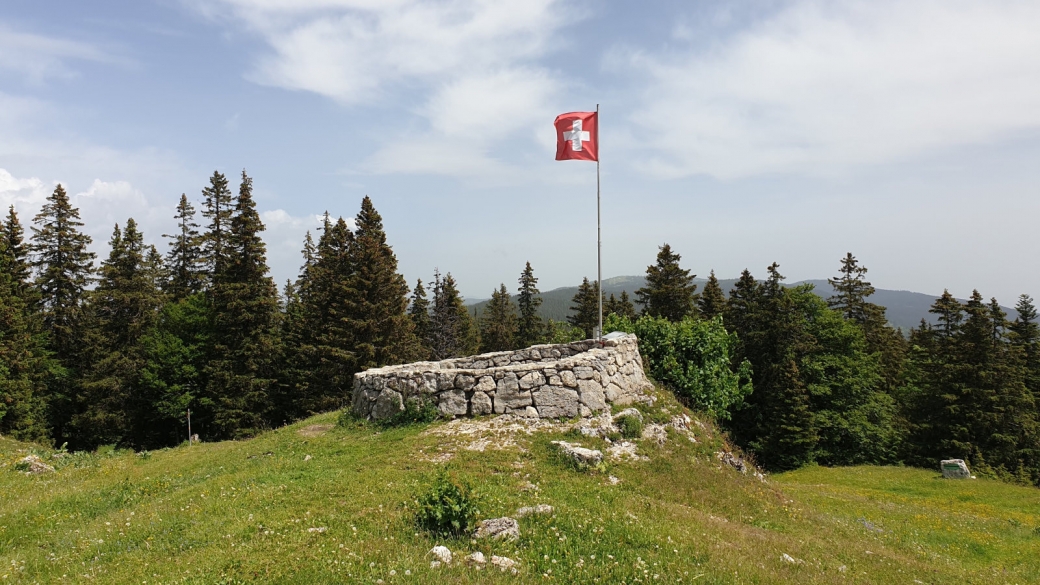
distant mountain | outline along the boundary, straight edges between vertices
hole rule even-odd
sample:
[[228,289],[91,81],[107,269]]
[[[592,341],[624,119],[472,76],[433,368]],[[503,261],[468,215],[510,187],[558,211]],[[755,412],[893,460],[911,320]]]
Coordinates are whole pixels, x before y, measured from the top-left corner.
[[[931,324],[936,324],[935,316],[927,311],[938,297],[933,295],[909,291],[877,289],[875,294],[870,297],[870,301],[887,308],[886,315],[890,324],[905,331],[920,325],[922,319]],[[571,300],[577,292],[578,286],[556,288],[541,294],[543,301],[540,312],[543,318],[564,321],[570,313]],[[636,290],[644,286],[646,279],[642,276],[619,276],[603,280],[603,290],[606,297],[613,293],[618,297],[622,291],[627,291],[634,303]],[[826,280],[807,280],[788,284],[789,287],[808,283],[813,285],[816,293],[825,299],[833,294],[833,289]],[[487,299],[467,301],[471,311],[478,316],[487,303]],[[720,279],[720,286],[727,292],[736,284],[736,279]],[[1017,311],[1004,306],[1010,320],[1017,317]],[[698,292],[702,290],[707,279],[698,278],[694,281],[698,286]]]

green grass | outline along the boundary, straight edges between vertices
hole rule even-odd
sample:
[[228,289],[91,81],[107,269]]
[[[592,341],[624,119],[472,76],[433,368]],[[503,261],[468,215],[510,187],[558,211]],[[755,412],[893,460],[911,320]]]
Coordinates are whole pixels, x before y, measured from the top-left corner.
[[[41,582],[158,583],[537,583],[915,583],[1040,583],[1040,491],[988,481],[942,481],[935,472],[900,468],[806,469],[760,481],[722,466],[714,456],[723,441],[714,431],[694,426],[697,444],[671,430],[665,446],[639,445],[649,461],[606,464],[604,470],[578,471],[557,461],[549,443],[560,438],[602,448],[606,443],[556,431],[518,436],[516,446],[480,451],[462,449],[470,440],[424,432],[445,423],[382,430],[362,423],[336,427],[337,413],[328,413],[247,441],[195,445],[148,453],[76,454],[56,461],[43,449],[0,438],[0,584]],[[518,507],[546,503],[555,507],[554,515],[521,518],[521,540],[511,543],[435,538],[415,528],[415,501],[446,464],[450,474],[476,488],[482,517],[512,515]],[[446,544],[459,559],[474,550],[517,560],[518,575],[454,564],[433,570],[427,551],[436,544]],[[55,474],[31,476],[13,470],[13,462],[33,450],[58,467]],[[660,403],[677,413],[678,405],[664,395]],[[444,453],[455,453],[449,463],[438,463]]]

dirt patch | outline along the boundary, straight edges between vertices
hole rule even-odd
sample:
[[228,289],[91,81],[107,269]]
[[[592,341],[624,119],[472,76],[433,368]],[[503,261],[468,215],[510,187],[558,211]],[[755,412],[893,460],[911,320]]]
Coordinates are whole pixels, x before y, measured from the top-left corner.
[[312,438],[319,437],[335,426],[331,424],[317,424],[313,425],[310,425],[299,430],[298,435],[308,438]]

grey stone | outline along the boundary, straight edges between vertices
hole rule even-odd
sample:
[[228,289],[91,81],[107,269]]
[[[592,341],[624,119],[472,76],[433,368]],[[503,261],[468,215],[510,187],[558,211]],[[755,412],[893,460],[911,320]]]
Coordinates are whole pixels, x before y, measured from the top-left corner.
[[438,410],[443,414],[447,416],[459,416],[466,415],[468,411],[468,405],[465,392],[458,390],[449,390],[438,394]]
[[475,384],[474,390],[482,392],[492,392],[496,390],[496,383],[494,377],[486,375],[481,377],[476,385]]
[[454,388],[454,383],[455,375],[452,373],[438,373],[437,378],[437,387],[438,391],[451,389]]
[[434,556],[436,560],[449,565],[452,561],[452,552],[445,546],[438,545],[431,549],[428,554]]
[[578,393],[572,389],[556,386],[546,386],[533,393],[532,397],[539,416],[545,418],[568,418],[578,416],[579,410]]
[[941,460],[941,469],[944,479],[967,479],[971,477],[969,469],[964,461],[960,459],[953,459],[949,460]]
[[454,387],[460,390],[466,391],[471,389],[476,385],[476,380],[472,375],[460,374],[455,377],[454,383]]
[[603,456],[601,451],[586,448],[563,441],[553,441],[553,444],[557,446],[564,455],[570,458],[581,466],[597,466],[602,462]]
[[614,421],[621,417],[628,416],[636,418],[641,422],[644,420],[642,412],[635,408],[628,408],[618,413],[612,417]]
[[33,454],[31,454],[17,461],[15,468],[21,470],[30,475],[35,475],[54,472],[55,468],[52,466],[43,462],[39,457]]
[[385,388],[378,396],[372,411],[372,416],[376,419],[384,419],[392,416],[404,409],[403,402],[403,398],[401,394],[389,388]]
[[470,415],[476,416],[489,414],[492,412],[493,406],[491,398],[484,392],[476,391],[470,399],[471,409]]
[[532,404],[532,400],[530,392],[520,390],[517,378],[515,374],[510,372],[503,379],[498,382],[494,404],[495,408],[495,412],[500,414],[506,412],[506,409],[516,410],[521,409]]
[[573,373],[577,379],[592,379],[595,372],[591,367],[585,366],[578,366],[573,369]]
[[531,371],[519,379],[519,388],[527,390],[545,384],[545,378],[540,371]]
[[478,527],[473,536],[476,539],[482,539],[487,538],[497,540],[507,540],[514,541],[520,538],[519,525],[516,519],[508,517],[484,520],[479,523]]
[[545,504],[539,504],[532,507],[522,507],[517,510],[516,516],[520,518],[531,515],[545,515],[552,514],[554,510],[553,506]]
[[564,386],[573,387],[577,387],[577,380],[573,372],[568,370],[563,370],[560,374],[561,379]]

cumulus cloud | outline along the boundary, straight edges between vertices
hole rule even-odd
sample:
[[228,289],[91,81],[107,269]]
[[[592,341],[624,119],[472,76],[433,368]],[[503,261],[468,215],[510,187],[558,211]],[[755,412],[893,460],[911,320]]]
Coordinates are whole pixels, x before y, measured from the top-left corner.
[[857,166],[900,161],[948,148],[1003,139],[1017,132],[1040,130],[1040,17],[1040,4],[1014,1],[970,2],[957,0],[838,2],[807,0],[794,3],[778,13],[723,40],[709,50],[700,47],[664,56],[631,50],[628,63],[648,76],[642,98],[630,117],[633,150],[643,150],[639,165],[654,176],[667,177],[706,174],[726,178],[768,173],[829,174]]

